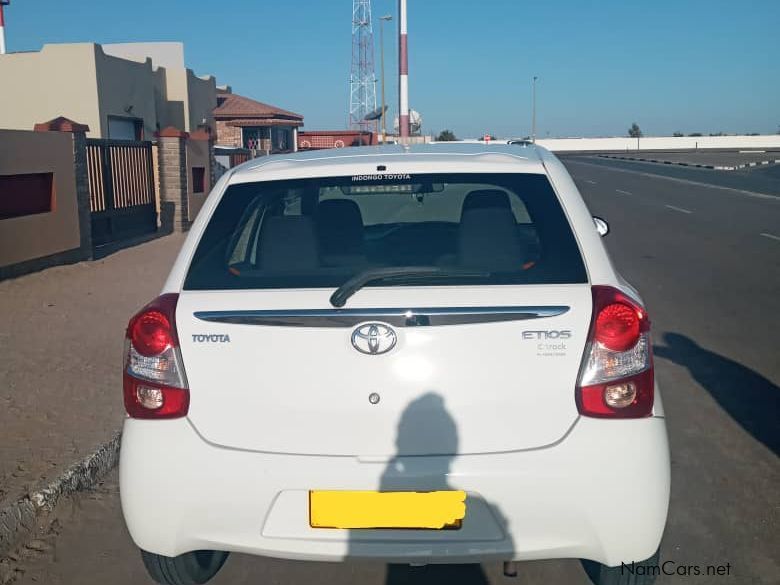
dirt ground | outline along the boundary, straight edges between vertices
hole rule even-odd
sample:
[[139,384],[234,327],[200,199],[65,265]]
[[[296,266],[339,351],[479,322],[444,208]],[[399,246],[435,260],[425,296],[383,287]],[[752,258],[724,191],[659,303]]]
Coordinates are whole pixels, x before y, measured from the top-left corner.
[[56,476],[63,468],[92,451],[97,444],[108,439],[120,426],[123,414],[121,390],[121,371],[124,329],[130,316],[159,292],[184,238],[180,235],[172,235],[119,251],[100,260],[53,268],[0,283],[0,471],[0,507],[16,499],[43,480]]

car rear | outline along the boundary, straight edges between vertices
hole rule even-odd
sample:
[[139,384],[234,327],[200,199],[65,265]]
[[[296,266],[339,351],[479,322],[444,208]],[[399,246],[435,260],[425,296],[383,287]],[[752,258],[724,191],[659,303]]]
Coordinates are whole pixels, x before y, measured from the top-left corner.
[[[666,516],[669,465],[663,414],[655,391],[648,315],[640,300],[613,272],[587,210],[560,163],[544,151],[506,147],[493,151],[388,148],[370,155],[307,156],[250,165],[225,178],[203,208],[161,297],[136,315],[128,328],[125,397],[127,411],[120,467],[123,509],[130,533],[141,549],[169,557],[200,549],[237,551],[295,559],[328,560],[367,558],[398,562],[452,562],[577,557],[612,565],[646,559],[657,549]],[[334,292],[361,273],[367,280],[340,305],[332,303]]]

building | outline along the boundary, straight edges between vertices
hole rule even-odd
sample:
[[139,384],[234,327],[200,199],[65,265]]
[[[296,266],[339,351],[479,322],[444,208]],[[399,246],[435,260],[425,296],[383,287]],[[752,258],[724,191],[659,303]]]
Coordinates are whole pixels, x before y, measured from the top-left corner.
[[303,124],[304,116],[233,93],[229,88],[220,88],[217,98],[217,106],[213,111],[216,127],[217,138],[216,142],[218,146],[233,148],[243,148],[267,154],[290,152],[297,150],[298,138],[298,130]]
[[183,45],[178,42],[98,45],[93,43],[59,44],[45,44],[40,51],[12,53],[0,56],[0,74],[4,87],[14,87],[13,91],[0,91],[0,128],[31,130],[36,123],[62,116],[89,126],[88,137],[138,140],[151,139],[156,131],[171,126],[190,133],[198,129],[214,132],[213,110],[217,103],[216,82],[213,76],[199,77],[185,67]]
[[301,131],[298,135],[298,150],[312,150],[349,147],[358,146],[371,146],[379,144],[379,135],[373,132],[357,130],[322,130],[318,131]]

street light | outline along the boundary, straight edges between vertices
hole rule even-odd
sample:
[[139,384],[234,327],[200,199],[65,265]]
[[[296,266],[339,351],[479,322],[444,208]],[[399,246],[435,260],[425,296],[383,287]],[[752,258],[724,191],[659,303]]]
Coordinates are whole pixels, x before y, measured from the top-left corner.
[[536,82],[539,76],[533,76],[532,87],[532,142],[535,143],[536,139]]
[[384,52],[383,27],[385,21],[390,21],[394,18],[391,15],[380,16],[380,50],[381,72],[381,105],[382,135],[382,143],[385,144],[386,140],[386,113],[385,90]]

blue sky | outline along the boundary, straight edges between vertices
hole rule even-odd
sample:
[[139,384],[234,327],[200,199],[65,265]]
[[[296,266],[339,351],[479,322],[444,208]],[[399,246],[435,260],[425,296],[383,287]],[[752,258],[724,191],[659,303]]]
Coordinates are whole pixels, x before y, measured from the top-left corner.
[[[780,0],[409,0],[410,103],[423,114],[425,130],[453,129],[460,138],[489,132],[502,136],[528,134],[530,127],[530,77],[538,74],[538,136],[623,135],[634,120],[648,136],[675,132],[777,132],[780,121]],[[199,74],[211,73],[236,92],[304,114],[307,129],[343,128],[346,124],[351,48],[350,30],[351,0],[75,0],[13,0],[6,12],[8,50],[36,50],[45,43],[86,41],[111,42],[154,40],[184,41],[187,64]],[[397,109],[395,21],[386,29],[387,89],[392,114]],[[374,17],[397,11],[395,0],[373,0]],[[377,75],[379,37],[376,23]]]

